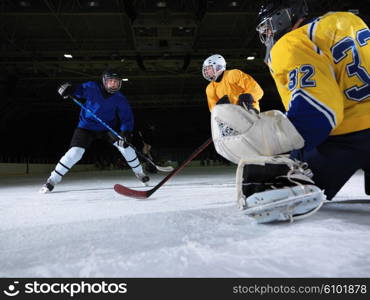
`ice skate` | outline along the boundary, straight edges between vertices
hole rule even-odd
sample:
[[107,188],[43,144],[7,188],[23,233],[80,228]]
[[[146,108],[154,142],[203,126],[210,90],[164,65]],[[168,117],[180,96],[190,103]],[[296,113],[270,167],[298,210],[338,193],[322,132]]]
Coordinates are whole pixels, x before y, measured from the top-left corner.
[[39,193],[45,194],[46,193],[51,193],[54,188],[54,184],[55,185],[52,181],[48,180],[41,188],[39,191]]
[[145,173],[141,172],[142,173],[137,173],[135,174],[138,179],[144,186],[148,186],[149,184],[149,179],[150,181],[149,175],[148,177]]

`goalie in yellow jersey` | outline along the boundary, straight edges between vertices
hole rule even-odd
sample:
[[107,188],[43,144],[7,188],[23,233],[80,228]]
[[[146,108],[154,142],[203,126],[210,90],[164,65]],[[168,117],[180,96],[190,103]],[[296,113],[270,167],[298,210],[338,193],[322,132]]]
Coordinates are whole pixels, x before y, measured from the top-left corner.
[[226,70],[226,62],[223,56],[219,54],[215,54],[205,59],[202,69],[203,77],[210,82],[206,89],[206,93],[210,112],[216,104],[227,103],[242,105],[250,108],[260,111],[259,102],[263,95],[263,91],[257,82],[249,75],[237,69]]
[[[327,199],[331,200],[355,172],[363,168],[368,175],[370,170],[370,30],[361,18],[349,12],[331,12],[312,20],[308,18],[309,9],[305,0],[268,0],[260,10],[257,28],[261,41],[266,47],[265,61],[275,82],[286,111],[285,115],[277,111],[269,111],[257,115],[234,105],[217,105],[212,112],[212,132],[216,150],[226,158],[238,164],[237,177],[238,200],[241,208],[246,209],[247,215],[255,218],[259,222],[267,222],[305,217],[317,211]],[[365,180],[365,191],[370,195],[370,182]]]

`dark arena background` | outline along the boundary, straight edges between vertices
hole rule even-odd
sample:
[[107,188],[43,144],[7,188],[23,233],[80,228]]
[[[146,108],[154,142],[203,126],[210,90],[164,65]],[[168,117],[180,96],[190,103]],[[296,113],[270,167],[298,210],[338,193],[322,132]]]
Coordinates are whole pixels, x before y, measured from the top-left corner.
[[[236,1],[182,0],[161,1],[151,0],[110,0],[100,1],[72,0],[68,1],[46,0],[32,0],[18,1],[2,0],[0,8],[1,21],[0,74],[0,133],[1,139],[0,162],[24,162],[55,163],[68,148],[71,136],[78,120],[79,107],[69,100],[63,100],[56,92],[58,85],[65,82],[79,83],[90,80],[100,80],[100,74],[108,66],[118,68],[127,79],[122,86],[122,91],[132,106],[136,120],[135,129],[146,132],[157,158],[181,160],[193,149],[210,136],[210,118],[205,95],[206,80],[202,77],[201,68],[204,59],[212,54],[219,53],[226,58],[228,69],[239,68],[252,76],[259,82],[265,93],[261,103],[261,110],[282,109],[276,89],[267,68],[263,62],[264,53],[255,30],[257,13],[261,1],[240,0]],[[350,10],[358,14],[368,23],[370,18],[369,1],[308,1],[313,16],[331,10]],[[89,150],[81,162],[92,162],[116,155],[115,150],[97,143],[93,151]],[[216,154],[211,147],[205,155],[215,158]]]

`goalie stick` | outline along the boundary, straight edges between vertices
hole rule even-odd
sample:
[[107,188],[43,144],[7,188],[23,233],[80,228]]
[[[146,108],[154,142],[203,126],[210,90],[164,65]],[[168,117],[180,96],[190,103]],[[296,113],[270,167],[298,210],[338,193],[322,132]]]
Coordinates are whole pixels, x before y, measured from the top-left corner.
[[331,204],[370,204],[370,199],[347,199],[345,200],[340,200],[334,201],[328,200],[324,202],[324,205]]
[[164,172],[170,172],[174,170],[173,166],[168,166],[164,167],[156,165],[151,159],[144,154],[139,151],[130,143],[124,138],[122,137],[114,130],[107,124],[97,116],[90,110],[87,108],[80,102],[76,99],[74,97],[70,96],[70,100],[71,99],[84,110],[88,112],[93,117],[101,124],[120,140],[124,141],[127,144],[132,148],[133,148],[137,155],[141,157],[145,160],[151,164],[158,170]]
[[365,193],[368,195],[370,195],[370,170],[364,170],[364,179],[365,189]]
[[200,153],[209,145],[212,143],[212,138],[210,138],[206,141],[198,148],[180,165],[170,173],[155,186],[152,189],[144,191],[140,191],[132,189],[129,188],[119,184],[115,184],[114,186],[114,190],[118,193],[125,196],[135,198],[141,199],[145,199],[149,197],[164,184],[170,179],[173,177],[186,166]]

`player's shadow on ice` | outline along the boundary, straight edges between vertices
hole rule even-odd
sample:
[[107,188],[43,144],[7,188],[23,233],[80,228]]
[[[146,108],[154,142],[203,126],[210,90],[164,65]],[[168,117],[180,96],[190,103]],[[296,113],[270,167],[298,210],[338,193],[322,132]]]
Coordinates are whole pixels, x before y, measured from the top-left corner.
[[[362,203],[361,199],[353,201],[358,201],[358,203],[347,204],[335,203],[331,203],[324,206],[314,215],[313,214],[312,218],[321,218],[324,216],[331,219],[336,218],[334,219],[339,219],[344,220],[347,222],[354,223],[362,225],[370,225],[370,206],[367,202]],[[311,218],[307,218],[308,220]]]
[[318,220],[326,219],[330,220],[335,219],[342,220],[346,222],[361,225],[370,225],[370,199],[350,199],[351,203],[340,203],[340,201],[335,202],[335,201],[327,203],[316,213],[312,216],[310,216],[301,220],[295,220],[291,225],[289,221],[281,222],[276,222],[261,224],[257,224],[264,226],[274,226],[278,225],[283,226],[294,226],[295,223],[303,223],[305,222],[310,223],[311,221]]
[[76,189],[72,189],[57,191],[53,191],[52,194],[63,193],[76,192],[93,191],[111,190],[113,190],[113,188],[111,187],[107,187],[105,188],[86,188]]
[[[113,187],[109,186],[111,187],[92,188],[85,188],[75,189],[61,190],[53,191],[52,194],[58,194],[78,192],[84,192],[99,191],[103,191],[107,190],[111,191],[115,194],[119,196],[122,196],[123,199],[129,199],[141,201],[151,201],[156,200],[156,197],[155,196],[145,199],[138,199],[125,196],[114,193],[114,191]],[[140,189],[144,188],[145,189],[141,184],[140,186],[136,186],[130,187],[136,189]],[[151,186],[147,186],[146,188],[151,188]]]

